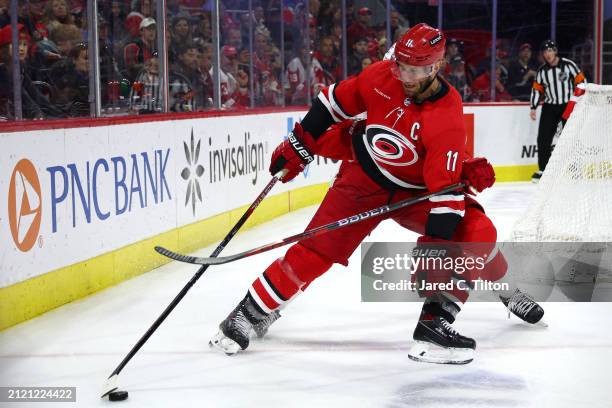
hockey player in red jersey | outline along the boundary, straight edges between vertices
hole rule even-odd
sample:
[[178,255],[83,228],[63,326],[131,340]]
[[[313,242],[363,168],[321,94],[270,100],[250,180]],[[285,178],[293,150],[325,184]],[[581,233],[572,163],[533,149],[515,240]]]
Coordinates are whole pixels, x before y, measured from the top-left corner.
[[[470,159],[465,153],[466,140],[461,97],[447,82],[437,76],[445,51],[445,39],[442,32],[425,24],[418,24],[408,31],[395,46],[393,60],[374,63],[359,74],[323,89],[302,121],[297,124],[287,140],[280,144],[272,154],[270,170],[273,174],[283,169],[288,171],[282,181],[289,181],[298,175],[316,154],[343,160],[336,179],[307,228],[312,228],[389,203],[405,199],[428,191],[434,192],[463,180],[478,192],[494,184],[494,171],[485,158]],[[489,242],[487,263],[479,278],[494,281],[499,279],[506,273],[506,261],[495,249],[496,229],[479,204],[462,191],[432,197],[427,201],[312,238],[303,240],[289,248],[284,256],[273,262],[252,284],[245,297],[220,325],[220,330],[211,340],[211,345],[231,354],[248,348],[251,329],[260,334],[278,317],[278,310],[336,263],[347,265],[348,259],[360,243],[382,220],[389,218],[421,235],[416,245],[436,244],[448,247],[451,253],[457,253],[457,242]],[[472,360],[476,344],[473,339],[460,335],[451,325],[469,294],[465,291],[428,293],[413,338],[417,342],[408,355],[418,361],[462,364]],[[507,307],[524,320],[534,323],[541,319],[544,310],[519,290],[502,298]],[[350,119],[366,112],[365,131],[359,131],[346,125]]]

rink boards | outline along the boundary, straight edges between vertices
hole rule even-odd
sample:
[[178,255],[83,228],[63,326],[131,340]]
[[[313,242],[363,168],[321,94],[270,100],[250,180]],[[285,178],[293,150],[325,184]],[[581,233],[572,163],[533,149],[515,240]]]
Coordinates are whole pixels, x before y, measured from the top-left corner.
[[[0,133],[0,190],[3,198],[0,202],[0,330],[56,307],[157,267],[167,261],[152,250],[155,244],[185,252],[190,252],[221,239],[269,180],[268,170],[270,154],[305,111],[286,112],[237,116],[191,117],[187,119],[100,125],[101,121],[92,121],[90,126]],[[480,156],[486,156],[496,166],[499,181],[525,180],[534,170],[536,126],[528,117],[529,107],[522,105],[497,106],[470,106],[465,108],[469,150]],[[320,158],[293,182],[277,186],[255,213],[247,226],[263,222],[292,210],[320,202],[339,165]]]

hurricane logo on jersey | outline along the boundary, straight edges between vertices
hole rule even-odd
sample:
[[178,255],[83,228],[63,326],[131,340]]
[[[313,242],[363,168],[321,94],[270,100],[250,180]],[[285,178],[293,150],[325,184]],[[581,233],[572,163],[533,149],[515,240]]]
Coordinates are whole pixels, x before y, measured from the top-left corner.
[[367,127],[366,132],[363,137],[368,151],[372,157],[376,162],[394,166],[408,166],[413,164],[418,161],[418,155],[416,151],[416,147],[402,135],[394,130],[380,125],[371,125]]

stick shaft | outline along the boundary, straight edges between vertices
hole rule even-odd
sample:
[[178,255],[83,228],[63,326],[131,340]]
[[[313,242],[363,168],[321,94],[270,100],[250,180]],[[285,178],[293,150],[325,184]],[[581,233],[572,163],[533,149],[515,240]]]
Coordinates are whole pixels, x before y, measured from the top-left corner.
[[274,249],[298,241],[320,235],[326,232],[334,230],[358,223],[364,220],[390,212],[427,200],[431,197],[447,193],[465,187],[460,183],[448,187],[436,192],[419,196],[414,198],[400,201],[393,204],[383,206],[367,211],[321,226],[300,233],[283,239],[236,255],[237,257],[232,256],[232,261],[241,259]]
[[162,254],[178,261],[209,266],[212,264],[223,264],[232,262],[281,247],[294,242],[320,235],[326,232],[334,230],[358,223],[364,220],[403,208],[427,200],[432,197],[448,193],[465,187],[464,183],[458,183],[447,187],[438,191],[421,195],[416,197],[399,201],[393,204],[385,205],[326,224],[262,246],[233,255],[212,260],[213,257],[205,258],[196,257],[175,253],[162,248],[156,247],[156,250]]
[[[120,373],[126,365],[147,341],[184,297],[191,288],[204,273],[208,268],[209,265],[203,265],[198,270],[172,301],[138,341],[112,373],[109,378]],[[212,253],[211,257],[217,257],[236,234],[271,190],[282,175],[278,172],[270,181],[230,231]]]

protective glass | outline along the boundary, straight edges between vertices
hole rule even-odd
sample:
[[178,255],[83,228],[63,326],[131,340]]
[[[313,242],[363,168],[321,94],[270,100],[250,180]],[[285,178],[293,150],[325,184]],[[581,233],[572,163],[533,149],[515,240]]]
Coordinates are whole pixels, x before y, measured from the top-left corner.
[[432,74],[435,65],[419,66],[414,66],[395,61],[391,68],[392,73],[395,78],[403,82],[409,82],[418,81],[426,78]]

